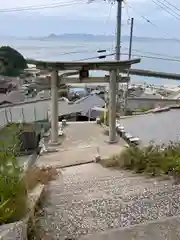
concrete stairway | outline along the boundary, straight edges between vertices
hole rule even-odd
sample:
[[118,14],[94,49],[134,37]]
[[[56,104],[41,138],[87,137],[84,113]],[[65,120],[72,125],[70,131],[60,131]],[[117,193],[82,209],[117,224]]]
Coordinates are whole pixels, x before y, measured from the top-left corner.
[[[163,220],[172,216],[178,216],[180,213],[180,206],[179,202],[180,196],[180,187],[172,185],[171,181],[150,178],[146,178],[141,175],[133,174],[128,171],[112,170],[104,168],[100,165],[95,163],[92,163],[74,167],[64,168],[61,176],[55,181],[51,182],[48,188],[48,193],[43,208],[43,214],[38,221],[38,230],[42,229],[50,239],[103,239],[149,239],[141,237],[135,238],[138,234],[130,236],[123,235],[125,230],[128,226],[133,226],[144,223],[150,224],[150,221],[159,220]],[[160,239],[170,239],[174,240],[176,238],[159,238]],[[123,238],[119,238],[121,232]],[[130,229],[125,231],[130,232]],[[142,234],[142,226],[141,231]]]

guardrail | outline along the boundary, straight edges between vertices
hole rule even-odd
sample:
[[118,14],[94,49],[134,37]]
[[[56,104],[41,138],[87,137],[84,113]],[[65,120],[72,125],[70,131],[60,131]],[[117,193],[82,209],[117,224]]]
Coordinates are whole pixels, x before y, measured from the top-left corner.
[[22,106],[24,105],[22,105],[12,106],[14,107],[9,106],[0,109],[0,127],[3,127],[10,123],[16,122],[17,123],[21,122],[23,123],[27,123],[39,121],[46,120],[48,119],[49,107],[49,105],[45,102],[40,101],[35,104],[33,103]]

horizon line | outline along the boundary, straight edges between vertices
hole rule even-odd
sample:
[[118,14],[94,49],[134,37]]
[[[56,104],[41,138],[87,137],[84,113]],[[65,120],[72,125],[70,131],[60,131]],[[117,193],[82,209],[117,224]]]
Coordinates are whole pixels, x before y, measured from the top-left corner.
[[[103,34],[83,33],[63,33],[59,34],[53,33],[51,33],[47,35],[37,36],[17,36],[3,35],[1,36],[0,34],[0,38],[10,38],[23,39],[27,39],[27,40],[31,38],[32,39],[47,39],[52,37],[56,38],[64,36],[69,36],[86,37],[90,36],[95,38],[102,37],[108,38],[113,37],[117,36],[116,35],[110,34],[107,35]],[[169,40],[180,41],[180,39],[172,37],[172,38],[157,37],[147,36],[133,36],[133,38],[137,38],[142,39],[144,38],[154,40]],[[128,35],[123,35],[122,38],[130,38],[130,36]]]

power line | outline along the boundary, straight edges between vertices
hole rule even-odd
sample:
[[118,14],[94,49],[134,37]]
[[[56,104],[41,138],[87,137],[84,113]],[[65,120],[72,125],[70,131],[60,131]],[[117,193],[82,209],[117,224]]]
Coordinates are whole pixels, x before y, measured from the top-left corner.
[[4,13],[24,11],[35,10],[46,9],[60,7],[70,6],[70,5],[86,3],[85,1],[81,0],[78,1],[62,2],[52,4],[42,5],[31,6],[15,8],[8,8],[0,9],[0,13]]
[[[136,49],[132,49],[132,51],[137,52],[144,54],[148,54],[152,55],[157,56],[168,58],[179,59],[180,61],[180,56],[172,56],[165,54],[156,53],[147,51],[144,51]],[[127,49],[129,48],[125,48],[123,49]]]
[[139,14],[141,18],[147,22],[148,23],[157,28],[158,28],[158,26],[152,22],[152,21],[147,18],[135,9],[125,1],[124,2],[125,4],[135,12]]
[[[110,8],[109,11],[106,22],[105,23],[105,27],[106,29],[108,25],[110,20],[112,9],[113,4],[110,4]],[[106,31],[105,29],[104,36],[106,32]]]
[[173,4],[166,0],[163,1],[165,2],[171,6],[175,9],[180,12],[180,8],[179,8]]
[[170,8],[162,2],[158,0],[154,1],[156,0],[152,0],[153,4],[154,3],[159,7],[168,13],[172,16],[176,18],[178,20],[180,20],[180,14],[179,14]]
[[[160,59],[164,58],[165,59],[172,59],[176,61],[178,61],[179,60],[180,62],[180,56],[171,56],[167,54],[164,54],[156,53],[148,51],[144,51],[137,49],[132,49],[133,52],[135,52],[141,53],[150,58],[151,57],[155,57],[153,58],[159,57]],[[68,55],[70,53],[70,54],[73,53],[71,54],[78,53],[89,53],[93,51],[93,50],[85,50],[81,51],[77,51],[71,52],[63,53],[63,55]],[[112,49],[108,48],[110,49],[105,49],[105,51],[109,51]],[[128,50],[129,49],[125,47],[121,48],[124,49]],[[95,51],[100,52],[100,50],[94,50]],[[152,56],[147,55],[145,54],[149,54]],[[135,53],[133,54],[136,55]]]
[[[169,61],[180,62],[180,59],[170,58],[157,57],[153,56],[143,55],[136,54],[132,54],[132,56],[140,57],[145,58],[153,59],[156,60],[160,60]],[[126,53],[122,53],[122,55],[129,55]]]
[[[124,1],[124,3],[135,12],[144,20],[149,24],[153,26],[159,30],[162,31],[165,36],[169,38],[169,33],[164,31],[165,30],[162,30],[159,26],[154,23],[149,19],[143,15],[138,11],[126,2],[125,1],[125,0]],[[180,40],[176,39],[179,43]]]
[[[180,62],[180,59],[160,57],[150,56],[146,55],[132,54],[132,56],[134,56],[138,57],[151,59],[158,60],[169,61],[176,62]],[[85,58],[77,60],[78,61],[92,60],[95,59],[105,59],[107,57],[116,55],[114,54],[116,53],[112,53],[108,54],[99,56],[94,56],[89,58]],[[122,53],[122,55],[127,56],[128,56],[128,53]]]
[[[138,55],[141,56],[150,58],[159,59],[164,59],[176,61],[180,61],[180,56],[173,56],[166,54],[155,53],[153,52],[147,51],[143,51],[138,49],[134,49],[133,47],[132,52],[137,52],[145,55]],[[61,56],[74,54],[87,53],[104,53],[112,51],[112,49],[110,48],[105,48],[97,50],[97,48],[93,49],[87,50],[86,49],[82,50],[72,51],[66,52],[62,52],[64,53],[58,54]],[[92,57],[92,59],[101,57],[101,55],[100,55],[96,57]],[[122,49],[127,50],[130,48],[122,47]],[[85,47],[80,45],[77,47],[81,48]],[[132,55],[137,56],[135,53]],[[110,53],[110,56],[112,56],[112,53]],[[104,56],[109,56],[109,54],[108,54]],[[91,56],[90,58],[87,59],[91,59]],[[114,48],[113,51],[115,50]]]
[[131,19],[129,14],[128,7],[125,3],[124,5],[124,9],[125,8],[128,19],[127,22],[128,26],[130,23],[130,19]]

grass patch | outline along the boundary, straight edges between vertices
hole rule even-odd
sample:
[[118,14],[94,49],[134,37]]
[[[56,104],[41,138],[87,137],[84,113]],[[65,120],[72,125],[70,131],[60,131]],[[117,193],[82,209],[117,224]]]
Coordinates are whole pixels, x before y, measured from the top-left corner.
[[140,108],[137,108],[132,112],[137,113],[141,113],[146,112],[153,109],[153,107],[144,107]]
[[172,175],[175,180],[180,180],[180,142],[171,142],[167,145],[155,145],[154,143],[150,143],[149,146],[143,147],[141,148],[137,146],[133,146],[125,148],[119,155],[112,156],[111,158],[102,162],[102,165],[106,167],[114,167],[118,168],[131,170],[137,173],[143,173],[152,176],[158,176],[163,174],[168,175]]

